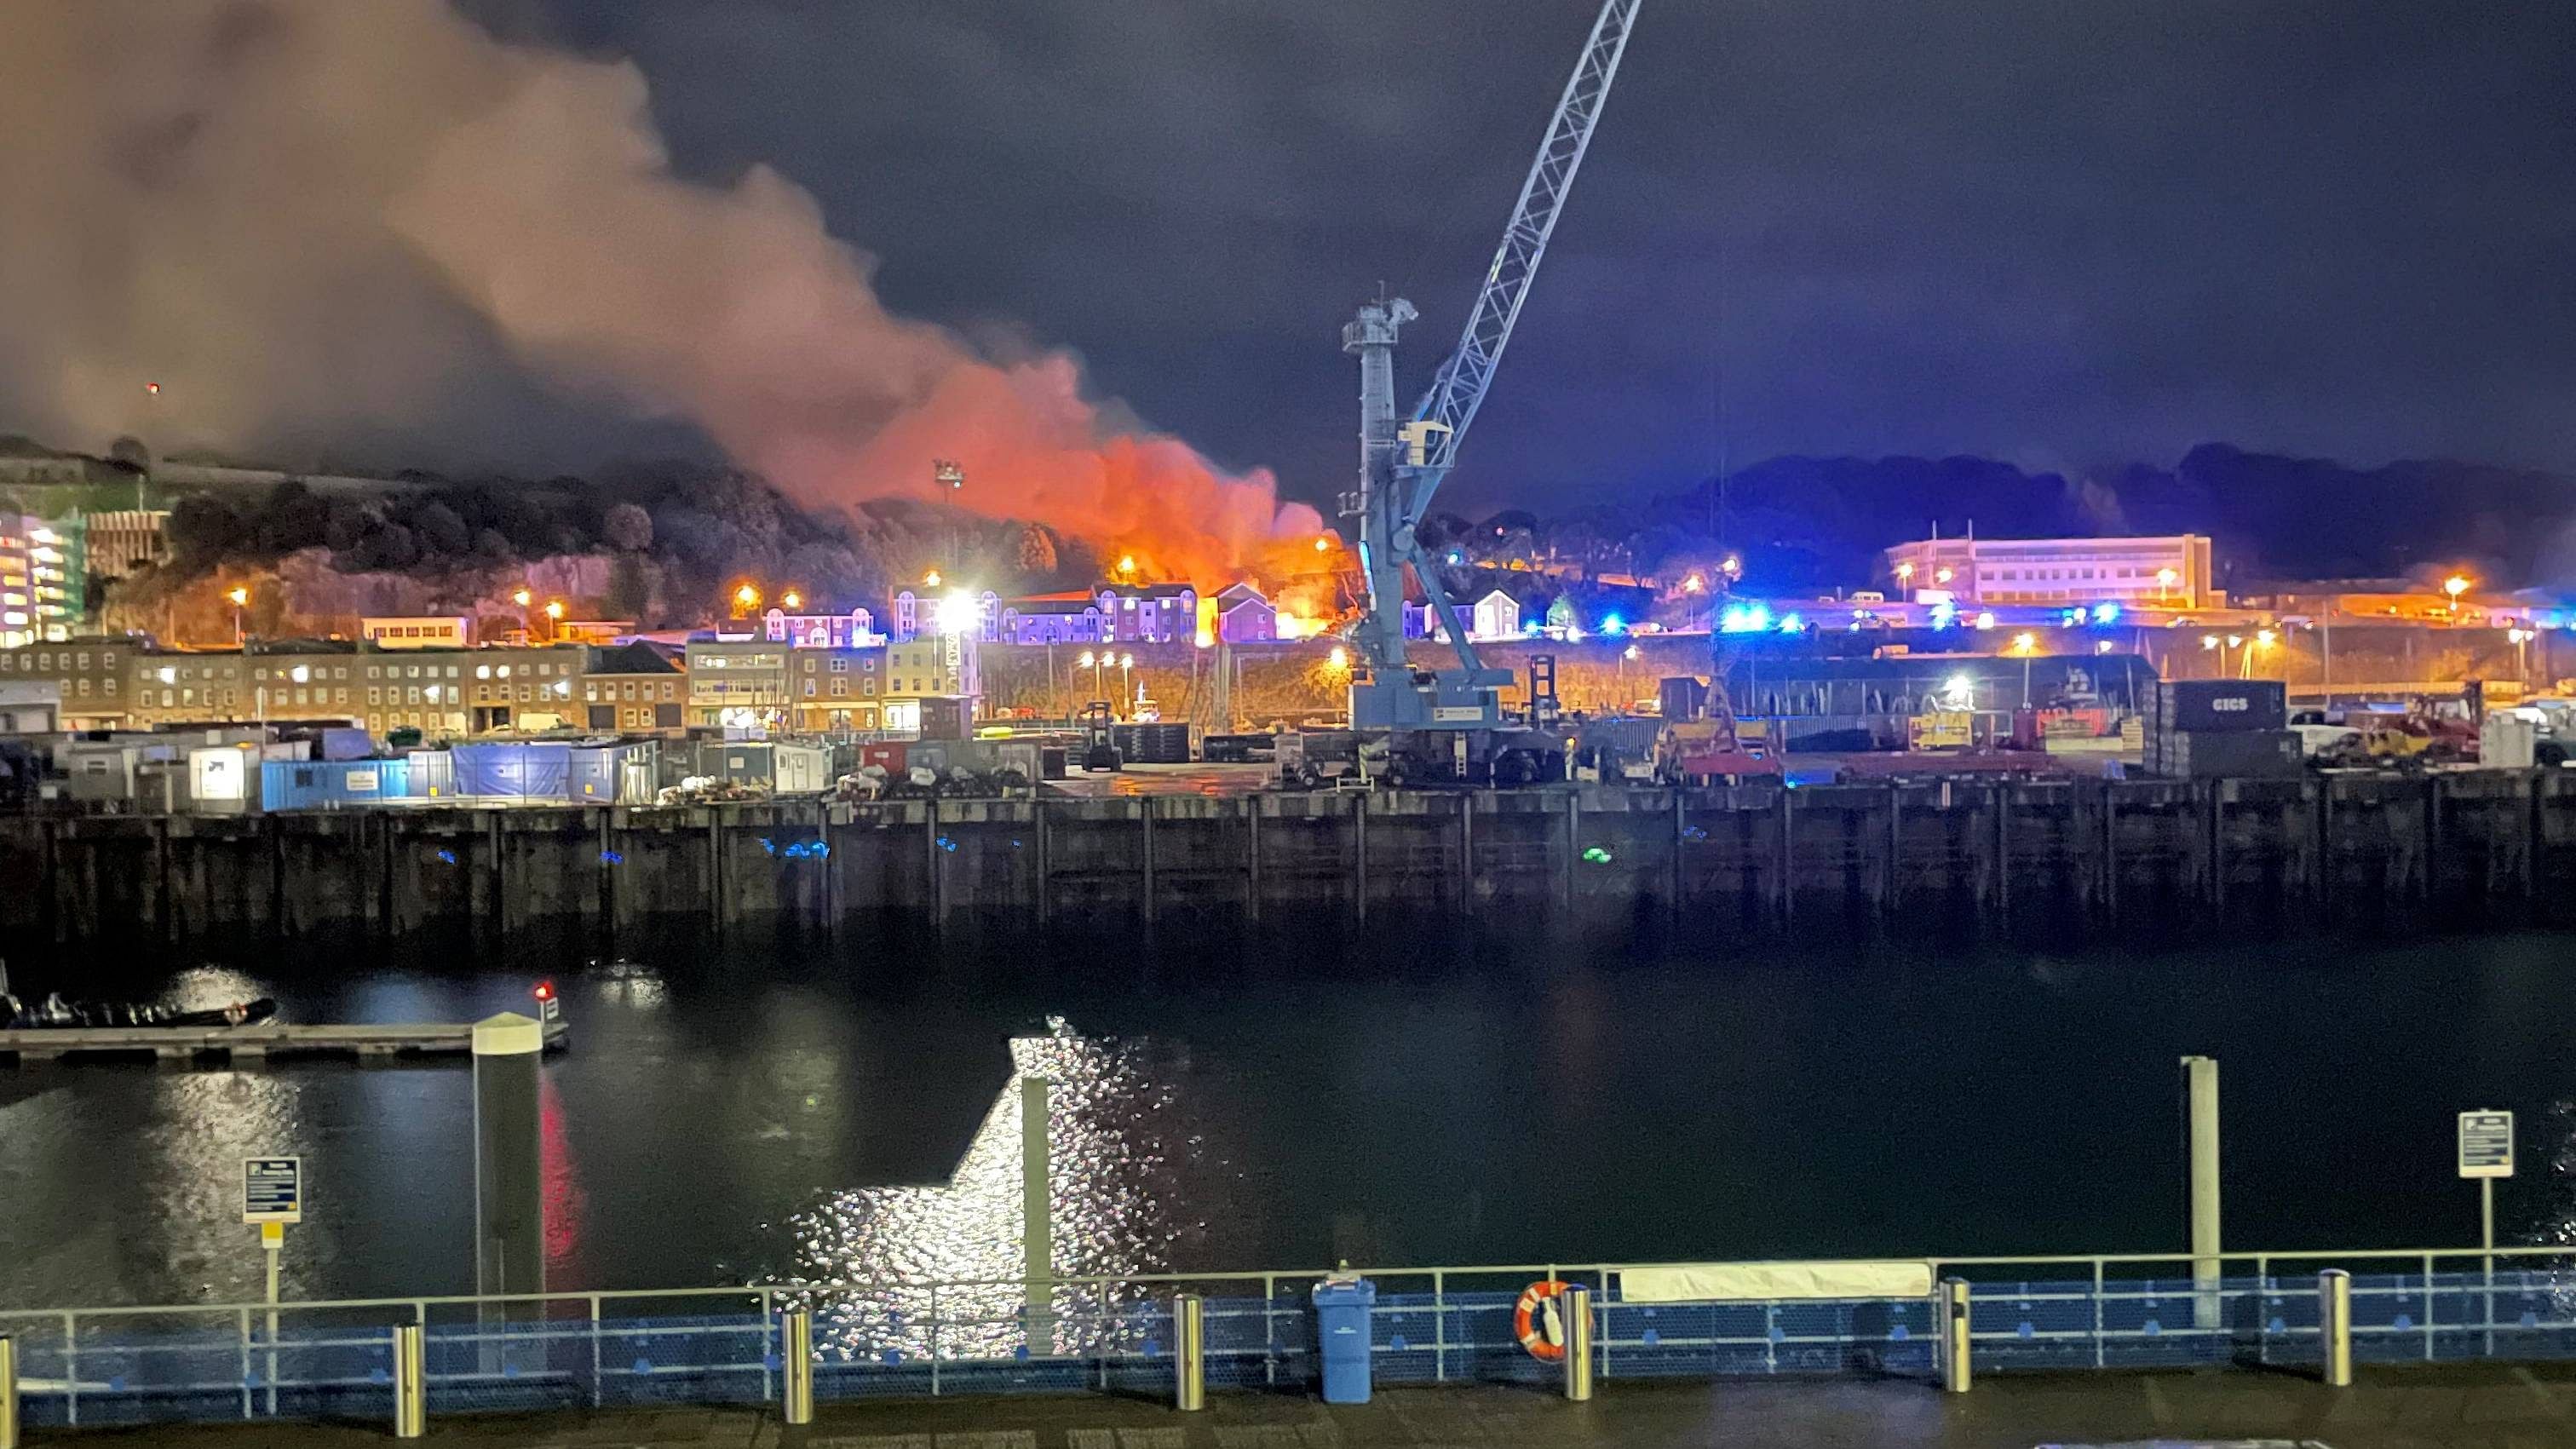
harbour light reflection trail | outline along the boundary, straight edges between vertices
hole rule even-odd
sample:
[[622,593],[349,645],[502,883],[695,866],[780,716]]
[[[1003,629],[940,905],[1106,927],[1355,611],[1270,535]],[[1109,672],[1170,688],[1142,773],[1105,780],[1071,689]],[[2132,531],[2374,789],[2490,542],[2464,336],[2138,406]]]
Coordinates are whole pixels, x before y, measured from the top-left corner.
[[[1049,1139],[1054,1270],[1059,1277],[1113,1277],[1165,1270],[1175,1241],[1199,1225],[1170,1214],[1175,1171],[1203,1165],[1204,1142],[1187,1127],[1169,1084],[1157,1078],[1142,1044],[1077,1036],[1059,1019],[1050,1019],[1051,1035],[1011,1039],[1013,1070],[945,1186],[840,1189],[792,1220],[800,1284],[867,1286],[825,1288],[813,1297],[816,1351],[836,1358],[1011,1357],[1026,1350],[1021,1092],[1032,1076],[1052,1083]],[[1061,1288],[1054,1294],[1052,1331],[1034,1352],[1079,1352],[1104,1334],[1093,1291]]]

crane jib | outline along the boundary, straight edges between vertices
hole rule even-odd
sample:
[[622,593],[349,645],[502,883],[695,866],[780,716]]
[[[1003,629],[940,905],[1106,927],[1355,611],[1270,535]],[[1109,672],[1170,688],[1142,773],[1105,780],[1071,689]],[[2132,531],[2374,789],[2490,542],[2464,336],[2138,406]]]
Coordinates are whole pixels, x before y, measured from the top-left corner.
[[[1414,537],[1413,526],[1446,476],[1490,385],[1584,156],[1643,0],[1604,0],[1518,195],[1459,342],[1438,369],[1432,389],[1401,425],[1393,403],[1392,358],[1400,327],[1417,316],[1409,301],[1385,298],[1364,306],[1343,333],[1344,349],[1361,364],[1362,452],[1360,490],[1345,499],[1344,513],[1358,515],[1365,609],[1353,635],[1372,668],[1368,684],[1353,680],[1353,725],[1459,724],[1466,716],[1485,724],[1497,719],[1491,679]],[[1402,595],[1407,564],[1421,582],[1436,625],[1457,655],[1462,669],[1426,677],[1406,667]],[[1425,681],[1425,697],[1416,696],[1415,680]]]

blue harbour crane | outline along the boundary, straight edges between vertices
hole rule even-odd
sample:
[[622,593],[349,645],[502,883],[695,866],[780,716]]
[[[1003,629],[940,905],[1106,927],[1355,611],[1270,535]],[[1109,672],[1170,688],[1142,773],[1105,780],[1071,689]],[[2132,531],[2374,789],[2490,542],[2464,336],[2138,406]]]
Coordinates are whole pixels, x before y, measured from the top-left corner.
[[[1353,632],[1359,655],[1350,692],[1352,726],[1363,731],[1492,731],[1503,725],[1498,692],[1513,679],[1509,670],[1486,667],[1416,536],[1416,527],[1447,474],[1489,388],[1590,141],[1643,0],[1605,0],[1525,180],[1460,340],[1409,417],[1399,417],[1394,400],[1394,352],[1400,330],[1420,316],[1409,300],[1384,298],[1365,304],[1343,332],[1344,351],[1360,359],[1361,464],[1359,489],[1342,497],[1341,515],[1357,518],[1366,607]],[[1418,668],[1407,657],[1403,610],[1405,568],[1409,563],[1456,658],[1455,667]]]

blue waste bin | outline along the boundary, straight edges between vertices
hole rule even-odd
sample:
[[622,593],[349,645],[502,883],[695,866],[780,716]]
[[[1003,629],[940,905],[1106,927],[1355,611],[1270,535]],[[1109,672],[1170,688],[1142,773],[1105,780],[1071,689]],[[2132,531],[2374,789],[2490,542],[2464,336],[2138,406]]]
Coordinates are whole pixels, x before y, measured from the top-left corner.
[[1313,1291],[1322,1366],[1324,1402],[1332,1404],[1366,1404],[1371,1398],[1371,1312],[1375,1295],[1374,1283],[1358,1278],[1330,1278],[1317,1285]]

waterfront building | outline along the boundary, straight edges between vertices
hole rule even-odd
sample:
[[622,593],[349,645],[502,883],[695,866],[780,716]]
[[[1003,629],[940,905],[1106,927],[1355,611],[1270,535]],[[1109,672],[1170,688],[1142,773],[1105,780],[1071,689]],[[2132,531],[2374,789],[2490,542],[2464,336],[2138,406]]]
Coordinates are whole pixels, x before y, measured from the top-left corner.
[[1216,636],[1228,643],[1264,642],[1277,639],[1277,608],[1250,582],[1238,582],[1220,591],[1213,599]]
[[875,631],[872,611],[857,607],[844,614],[790,614],[779,608],[770,608],[763,616],[763,637],[767,642],[782,643],[798,649],[865,648],[886,642],[885,636]]
[[683,727],[685,718],[684,679],[679,668],[658,650],[641,642],[618,646],[589,646],[579,685],[583,727],[593,731],[678,733]]
[[129,720],[134,693],[128,679],[132,659],[143,651],[134,641],[120,638],[91,637],[52,642],[32,642],[0,650],[0,683],[49,683],[55,690],[64,729],[118,728]]
[[1096,643],[1104,640],[1104,611],[1099,601],[1088,590],[1023,596],[1006,601],[1001,611],[1000,640],[1015,644]]
[[2225,606],[2225,596],[2216,586],[2208,537],[2189,534],[2172,536],[2050,539],[1935,539],[1899,544],[1885,551],[1885,574],[1902,592],[1928,603],[1946,600],[1960,606],[2092,606],[2107,602],[2133,608],[2188,610]]
[[1198,593],[1189,584],[1122,585],[1105,583],[1094,592],[1102,615],[1103,641],[1164,642],[1190,642],[1196,634]]
[[689,725],[738,729],[767,729],[781,726],[789,703],[787,645],[762,639],[716,638],[690,640],[686,647],[687,699],[686,720]]
[[887,663],[891,649],[917,646],[889,646],[879,635],[878,643],[794,649],[788,658],[787,675],[792,723],[800,730],[817,733],[881,728]]

